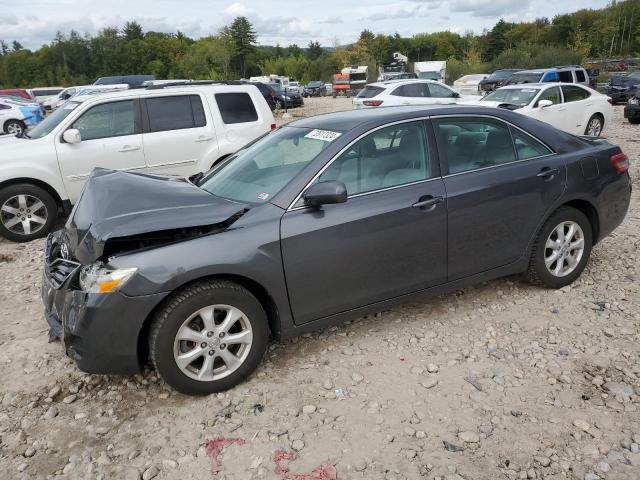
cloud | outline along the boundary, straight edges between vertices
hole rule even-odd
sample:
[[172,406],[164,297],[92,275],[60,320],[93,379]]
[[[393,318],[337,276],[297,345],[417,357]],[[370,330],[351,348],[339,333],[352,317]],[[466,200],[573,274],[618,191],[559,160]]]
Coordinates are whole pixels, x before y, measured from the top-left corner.
[[12,14],[0,13],[0,25],[18,25],[18,19],[16,15]]
[[504,15],[508,15],[524,11],[529,5],[532,0],[454,0],[451,5],[451,12],[459,12],[468,13],[475,17],[498,17]]
[[229,5],[224,9],[225,14],[232,17],[246,16],[254,12],[254,10],[239,2],[234,3]]
[[[369,11],[374,10],[374,12],[360,18],[361,21],[381,21],[391,19],[407,19],[424,16],[428,15],[431,10],[439,5],[439,0],[430,0],[426,1],[422,1],[419,5],[411,6],[403,6],[405,3],[387,4],[378,8],[368,9]],[[415,0],[409,0],[411,1],[415,3]]]

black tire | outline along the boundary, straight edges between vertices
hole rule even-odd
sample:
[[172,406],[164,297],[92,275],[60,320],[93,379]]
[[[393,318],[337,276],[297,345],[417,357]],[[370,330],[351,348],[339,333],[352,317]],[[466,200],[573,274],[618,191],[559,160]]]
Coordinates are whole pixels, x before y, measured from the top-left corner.
[[639,124],[640,124],[640,118],[629,118],[628,121],[629,123],[634,125]]
[[599,132],[595,135],[593,136],[599,136],[601,135],[603,130],[604,130],[604,121],[603,116],[597,113],[593,115],[592,115],[588,121],[585,130],[584,134],[586,135],[590,135],[589,132],[590,127],[591,123],[595,121],[599,121],[600,123],[600,127]]
[[[11,241],[18,242],[27,242],[46,235],[52,230],[56,223],[58,215],[58,205],[50,193],[42,188],[31,184],[23,183],[25,184],[16,184],[5,187],[0,190],[0,225],[0,235]],[[29,226],[34,225],[33,232],[28,234],[24,233],[24,228],[20,225],[16,225],[17,229],[13,229],[10,220],[16,216],[4,210],[5,202],[9,208],[15,208],[20,206],[14,204],[14,199],[20,195],[24,195],[29,199],[35,199],[40,201],[44,205],[37,212],[25,211],[26,219],[30,213],[46,220],[44,224],[36,223],[31,221]],[[27,207],[35,206],[35,202],[29,200]]]
[[[258,366],[265,352],[269,336],[267,317],[261,304],[250,292],[241,286],[232,282],[220,280],[208,280],[195,283],[173,293],[165,302],[163,306],[156,314],[149,335],[149,353],[151,362],[164,381],[179,392],[191,395],[204,395],[229,389],[247,378]],[[253,339],[248,353],[241,365],[225,377],[207,381],[196,380],[190,377],[179,368],[174,357],[174,343],[179,329],[188,318],[201,309],[214,304],[228,305],[240,309],[249,321],[253,335]]]
[[[585,214],[578,210],[570,207],[561,207],[549,217],[538,233],[533,245],[529,265],[525,275],[528,281],[534,284],[557,289],[570,284],[580,276],[588,261],[591,251],[593,239],[592,227],[588,219]],[[582,230],[583,234],[584,248],[582,256],[574,270],[570,273],[564,276],[557,276],[551,273],[547,268],[545,262],[546,243],[552,232],[563,222],[569,221],[574,222],[578,224]]]
[[3,129],[5,133],[9,134],[11,129],[15,130],[11,133],[15,135],[21,135],[26,128],[23,122],[16,120],[8,120],[4,125]]

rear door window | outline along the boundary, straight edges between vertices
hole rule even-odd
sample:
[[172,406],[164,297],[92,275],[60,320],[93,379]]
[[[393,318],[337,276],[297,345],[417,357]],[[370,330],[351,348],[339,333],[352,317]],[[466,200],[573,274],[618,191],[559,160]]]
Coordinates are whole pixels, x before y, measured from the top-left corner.
[[562,90],[564,97],[565,103],[578,101],[583,100],[589,98],[591,94],[586,90],[577,86],[564,85],[566,86],[562,86]]
[[577,70],[575,71],[576,77],[576,81],[582,83],[580,82],[585,82],[586,80],[585,74],[583,70]]
[[426,97],[430,96],[425,83],[412,83],[410,84],[402,85],[394,90],[391,94],[395,96],[410,97],[414,98],[417,97]]
[[244,92],[235,92],[231,93],[219,93],[214,95],[223,120],[224,124],[232,124],[253,122],[258,120],[258,115],[254,104],[250,95]]
[[518,159],[521,160],[533,158],[552,154],[552,151],[540,142],[529,135],[515,128],[511,128],[511,130]]
[[558,71],[559,77],[559,81],[563,83],[573,83],[573,75],[571,71],[560,71],[559,73]]
[[201,99],[198,95],[183,95],[179,96],[165,96],[145,99],[148,119],[148,132],[156,132],[201,127],[207,124]]
[[436,120],[435,125],[439,140],[438,145],[442,146],[448,163],[449,174],[460,173],[493,166],[515,162],[517,158],[509,127],[501,121],[485,118],[448,118]]

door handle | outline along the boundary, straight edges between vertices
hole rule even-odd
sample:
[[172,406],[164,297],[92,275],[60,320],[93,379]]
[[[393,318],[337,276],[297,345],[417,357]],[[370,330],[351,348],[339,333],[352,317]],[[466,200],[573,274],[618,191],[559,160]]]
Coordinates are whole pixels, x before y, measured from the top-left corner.
[[119,149],[119,152],[127,152],[139,150],[141,148],[138,146],[132,146],[126,145]]
[[412,207],[421,209],[421,210],[429,212],[434,210],[436,208],[437,204],[441,203],[444,199],[442,196],[436,197],[429,195],[420,198],[417,202],[412,205]]
[[545,180],[545,181],[552,180],[558,173],[559,175],[559,170],[556,168],[545,167],[535,176],[546,179]]
[[205,142],[209,141],[213,139],[213,137],[204,136],[200,136],[194,141],[197,142]]

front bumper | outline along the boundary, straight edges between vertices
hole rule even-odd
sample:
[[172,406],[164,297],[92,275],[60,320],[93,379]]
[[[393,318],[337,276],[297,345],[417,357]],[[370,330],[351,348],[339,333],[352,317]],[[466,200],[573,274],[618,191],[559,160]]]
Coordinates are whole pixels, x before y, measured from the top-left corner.
[[63,342],[65,353],[74,360],[80,369],[88,373],[113,374],[129,374],[139,372],[142,366],[139,344],[139,339],[146,319],[155,307],[167,294],[161,293],[144,296],[130,297],[118,292],[106,294],[92,294],[81,291],[76,287],[79,268],[74,271],[60,286],[51,280],[49,269],[45,267],[42,283],[42,296],[46,320],[50,328],[50,337],[60,338]]

